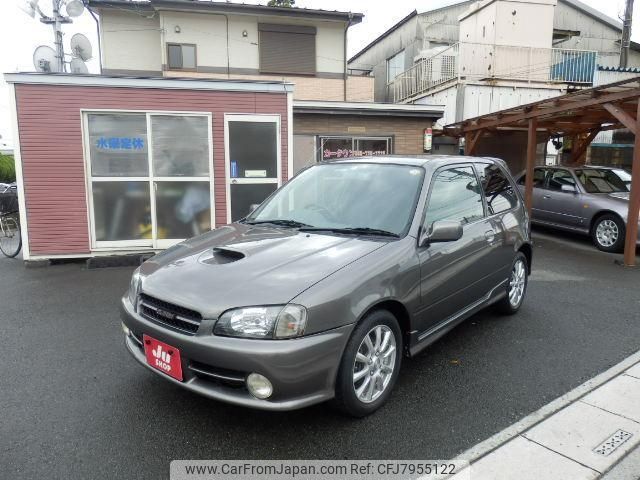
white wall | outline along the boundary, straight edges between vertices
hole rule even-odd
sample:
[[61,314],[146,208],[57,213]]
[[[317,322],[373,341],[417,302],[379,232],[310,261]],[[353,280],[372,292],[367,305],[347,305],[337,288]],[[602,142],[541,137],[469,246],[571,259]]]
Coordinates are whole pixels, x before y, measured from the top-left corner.
[[[168,65],[166,43],[185,43],[196,44],[197,65],[202,66],[226,68],[227,64],[226,37],[226,20],[224,16],[208,14],[175,12],[160,12],[160,18],[163,34],[161,45],[163,56],[163,64]],[[176,27],[179,27],[180,33],[176,32]]]
[[497,86],[474,84],[457,84],[432,94],[421,98],[414,103],[419,104],[445,104],[445,111],[442,119],[437,122],[444,126],[474,117],[565,94],[567,92],[559,88],[537,88],[506,86]]
[[316,68],[319,73],[327,73],[339,75],[344,73],[344,50],[345,22],[315,21],[272,16],[224,15],[209,13],[192,13],[168,11],[159,12],[148,18],[138,14],[128,13],[107,9],[100,14],[103,36],[103,67],[107,69],[160,71],[167,62],[166,43],[188,43],[197,45],[197,63],[204,71],[221,72],[227,68],[227,17],[229,24],[229,63],[231,68],[247,70],[257,73],[259,69],[259,44],[258,23],[278,23],[316,27]]
[[114,70],[128,70],[158,72],[162,71],[162,56],[160,23],[158,15],[148,18],[142,15],[117,11],[104,11],[100,16],[101,45],[102,49],[101,55],[103,68]]
[[553,25],[555,0],[486,0],[472,6],[460,19],[460,41],[474,43],[519,46],[539,48],[551,48],[552,44]]

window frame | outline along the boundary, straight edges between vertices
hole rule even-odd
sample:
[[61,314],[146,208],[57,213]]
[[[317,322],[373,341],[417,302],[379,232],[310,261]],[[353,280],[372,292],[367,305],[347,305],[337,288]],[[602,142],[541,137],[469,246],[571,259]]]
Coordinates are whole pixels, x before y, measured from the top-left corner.
[[[193,72],[197,71],[198,66],[197,51],[197,44],[193,43],[188,43],[166,42],[166,65],[168,70],[175,71],[184,71]],[[169,50],[173,45],[173,47],[177,46],[181,47],[188,46],[194,48],[194,60],[195,66],[191,68],[192,67],[171,67],[170,62],[170,57]],[[184,66],[184,61],[182,61],[182,62]],[[181,57],[184,58],[184,56]]]
[[[534,179],[535,177],[535,171],[544,171],[544,176],[541,185],[539,186],[534,185],[533,188],[538,188],[545,189],[549,171],[554,167],[547,166],[535,166],[534,169]],[[526,170],[518,179],[516,182],[517,185],[521,185],[524,187],[526,183],[520,183],[520,181],[526,178]]]
[[[420,227],[417,241],[420,242],[421,232],[425,231],[426,225],[425,226],[426,216],[430,202],[435,181],[438,175],[443,171],[455,168],[464,167],[470,167],[473,172],[479,187],[481,184],[477,169],[475,167],[475,163],[469,162],[460,163],[444,165],[433,171],[429,180],[429,184],[427,196],[424,203],[423,210],[420,222]],[[483,190],[480,194],[483,208],[483,216],[471,222],[466,223],[462,225],[463,230],[468,226],[475,224],[482,221],[486,221],[487,217],[486,200],[485,201]]]
[[[86,197],[87,221],[89,229],[90,250],[94,252],[109,251],[147,250],[152,251],[169,247],[177,239],[157,239],[157,222],[155,189],[154,184],[160,181],[209,182],[210,204],[210,224],[213,229],[216,225],[215,206],[215,182],[214,173],[213,116],[212,112],[147,110],[93,109],[80,109],[84,165],[85,170],[84,175]],[[145,176],[93,177],[91,167],[89,120],[91,114],[96,115],[105,114],[128,115],[146,115],[148,157],[149,173]],[[206,117],[208,126],[208,141],[209,153],[208,157],[209,175],[197,177],[185,176],[174,177],[156,176],[153,167],[153,142],[151,120],[151,116],[193,116]],[[150,210],[152,221],[152,238],[148,240],[96,240],[95,215],[93,201],[93,189],[92,185],[94,181],[99,182],[121,182],[140,181],[149,183],[150,201]]]
[[544,188],[551,192],[565,193],[574,195],[570,192],[564,192],[558,189],[551,189],[549,186],[549,182],[553,174],[552,172],[556,172],[560,171],[568,173],[570,177],[574,180],[574,184],[576,188],[576,193],[583,193],[582,185],[580,184],[579,180],[574,173],[570,170],[566,168],[550,167],[546,167],[548,170],[545,180]]
[[[276,185],[276,190],[264,200],[265,201],[273,195],[283,184],[282,161],[282,118],[280,114],[258,113],[253,114],[249,113],[225,113],[223,117],[224,133],[224,162],[225,172],[224,176],[225,186],[226,215],[227,223],[232,223],[231,184],[269,184]],[[230,162],[231,154],[230,135],[229,124],[232,122],[241,122],[252,123],[256,122],[276,124],[276,169],[277,177],[243,177],[239,178],[231,177],[231,171]]]
[[[387,85],[391,84],[400,74],[406,70],[404,66],[406,58],[405,57],[406,53],[406,49],[402,47],[402,49],[398,51],[392,55],[387,58],[385,63],[386,69],[386,81]],[[403,70],[397,75],[392,79],[389,78],[389,66],[391,61],[401,54],[403,55]]]
[[507,181],[511,185],[512,189],[515,193],[517,201],[516,205],[506,210],[496,213],[490,214],[488,203],[483,187],[482,190],[483,203],[485,206],[485,218],[490,218],[512,212],[518,209],[523,205],[518,185],[519,183],[513,179],[509,173],[505,171],[504,167],[498,163],[482,162],[476,162],[474,165],[480,186],[482,186],[482,176],[479,169],[482,165],[484,170],[487,166],[494,165],[501,171]]

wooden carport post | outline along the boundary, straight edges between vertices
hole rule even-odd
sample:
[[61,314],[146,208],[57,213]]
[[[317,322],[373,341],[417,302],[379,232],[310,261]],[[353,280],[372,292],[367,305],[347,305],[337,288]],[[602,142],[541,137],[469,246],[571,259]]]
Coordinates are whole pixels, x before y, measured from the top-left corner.
[[636,127],[632,165],[632,177],[630,197],[628,211],[625,247],[624,254],[624,266],[635,266],[635,260],[636,244],[638,232],[638,221],[640,214],[640,99],[637,99]]
[[536,157],[537,141],[537,118],[533,116],[528,122],[527,152],[526,161],[525,192],[525,206],[528,212],[530,218],[531,218],[532,208],[532,202],[534,169]]

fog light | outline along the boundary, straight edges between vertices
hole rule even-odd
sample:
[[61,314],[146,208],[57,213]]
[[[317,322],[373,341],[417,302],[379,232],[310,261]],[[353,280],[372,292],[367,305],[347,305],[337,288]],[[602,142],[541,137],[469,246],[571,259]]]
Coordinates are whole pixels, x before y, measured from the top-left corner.
[[121,322],[121,326],[123,331],[126,336],[129,336],[130,334],[130,330],[125,324]]
[[257,398],[262,399],[266,399],[270,397],[273,392],[273,388],[271,382],[265,377],[257,373],[252,373],[247,376],[246,382],[250,393]]

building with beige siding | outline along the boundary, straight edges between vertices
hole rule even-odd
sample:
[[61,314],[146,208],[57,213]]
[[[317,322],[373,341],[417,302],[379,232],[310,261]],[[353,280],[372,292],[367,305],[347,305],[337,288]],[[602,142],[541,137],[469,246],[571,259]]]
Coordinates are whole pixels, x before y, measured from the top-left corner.
[[[294,8],[283,8],[220,2],[197,2],[182,0],[150,0],[136,3],[120,0],[89,0],[88,5],[99,17],[102,73],[110,75],[132,75],[208,79],[229,79],[249,81],[283,81],[293,85],[294,172],[311,161],[329,160],[323,153],[340,151],[340,155],[359,155],[389,153],[417,154],[430,153],[425,148],[425,135],[429,135],[434,121],[441,117],[443,109],[433,105],[415,106],[410,113],[401,111],[385,103],[374,103],[374,77],[368,73],[348,72],[346,54],[349,28],[363,21],[363,15],[358,13]],[[323,102],[331,107],[322,114],[309,112],[303,102]],[[359,103],[356,115],[366,112],[366,117],[353,117],[348,122],[345,113],[353,110],[348,104]],[[327,118],[341,118],[329,128],[324,128],[323,119]],[[317,125],[317,131],[310,131],[310,125]]]

